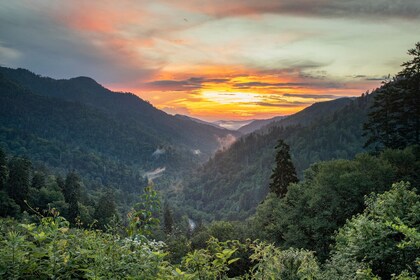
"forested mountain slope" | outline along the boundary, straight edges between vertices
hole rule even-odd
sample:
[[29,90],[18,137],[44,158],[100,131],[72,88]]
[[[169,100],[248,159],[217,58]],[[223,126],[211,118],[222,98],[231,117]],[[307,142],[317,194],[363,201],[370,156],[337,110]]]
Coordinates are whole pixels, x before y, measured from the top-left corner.
[[192,205],[190,211],[194,215],[208,219],[244,219],[252,213],[268,192],[268,185],[274,162],[276,146],[278,139],[283,139],[290,145],[292,158],[299,175],[311,164],[318,161],[339,158],[351,158],[357,153],[363,151],[364,138],[362,136],[362,127],[371,103],[372,95],[365,95],[355,99],[346,98],[315,104],[304,110],[277,122],[272,123],[262,129],[241,138],[226,151],[217,153],[212,159],[199,169],[194,177],[184,190],[185,204]]
[[181,120],[156,109],[146,102],[131,94],[121,94],[112,92],[104,88],[89,78],[79,78],[68,80],[56,80],[40,77],[26,70],[16,70],[1,68],[0,79],[0,146],[10,155],[26,156],[38,166],[44,165],[62,174],[72,170],[80,174],[88,188],[105,186],[120,190],[127,194],[141,192],[147,180],[145,176],[154,177],[165,175],[160,178],[159,187],[165,188],[172,178],[176,178],[207,159],[219,146],[219,140],[235,132],[186,120]]
[[254,120],[250,123],[239,128],[238,131],[242,133],[243,134],[248,134],[260,129],[261,128],[264,126],[269,124],[270,123],[281,120],[287,117],[288,116],[278,116],[268,119]]
[[209,156],[219,147],[219,143],[218,139],[225,136],[230,133],[238,134],[225,129],[221,129],[210,125],[202,124],[198,123],[186,118],[182,119],[169,115],[162,111],[155,108],[149,103],[130,93],[121,93],[113,92],[105,88],[92,79],[87,77],[79,77],[66,80],[57,80],[46,77],[42,77],[24,69],[15,69],[0,67],[0,73],[14,82],[38,95],[53,97],[83,104],[94,107],[104,113],[118,119],[122,122],[126,122],[139,127],[146,134],[154,135],[163,141],[175,145],[179,145],[192,150],[200,150],[204,155]]

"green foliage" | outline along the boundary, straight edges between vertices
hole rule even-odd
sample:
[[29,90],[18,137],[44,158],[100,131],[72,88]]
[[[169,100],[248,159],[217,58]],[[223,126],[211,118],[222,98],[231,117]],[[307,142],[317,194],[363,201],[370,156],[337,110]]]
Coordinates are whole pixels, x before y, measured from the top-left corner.
[[7,179],[8,175],[7,160],[6,155],[0,146],[0,191],[1,191],[5,190],[6,186]]
[[114,195],[112,191],[113,190],[106,190],[100,197],[96,205],[93,217],[97,220],[100,229],[105,230],[111,223],[116,222],[117,222],[118,218],[118,213],[116,207],[116,205],[114,199]]
[[63,218],[56,216],[42,218],[39,224],[18,224],[10,220],[0,220],[0,278],[5,279],[181,279],[175,270],[164,258],[166,254],[162,251],[163,244],[145,240],[141,242],[97,231],[74,229],[69,228],[69,223]]
[[167,203],[164,204],[163,215],[163,222],[164,232],[167,234],[171,234],[174,229],[174,222],[173,218],[172,211]]
[[0,217],[15,217],[19,214],[21,209],[19,205],[17,205],[15,201],[9,197],[7,193],[4,191],[0,191]]
[[230,241],[220,242],[215,238],[210,238],[207,243],[208,245],[206,249],[201,249],[188,253],[183,260],[182,265],[188,273],[189,273],[196,279],[223,279],[227,278],[227,274],[230,265],[239,260],[238,258],[234,258],[235,253],[241,245],[238,241]]
[[154,188],[152,182],[144,189],[144,193],[141,195],[140,200],[134,207],[131,213],[129,213],[130,223],[128,230],[128,234],[133,237],[139,236],[150,236],[154,229],[158,228],[160,222],[158,216],[160,209],[160,198],[158,192]]
[[259,279],[263,280],[267,279],[290,280],[311,280],[320,279],[320,269],[315,256],[312,252],[300,249],[295,249],[291,248],[283,251],[277,248],[273,245],[269,245],[262,243],[255,243],[250,245],[254,253],[250,257],[251,260],[257,264],[252,269],[252,275],[251,279]]
[[9,162],[9,167],[8,165],[9,173],[7,188],[7,192],[10,198],[12,198],[22,209],[26,208],[25,200],[27,199],[29,190],[30,182],[31,162],[28,160],[23,158],[13,157]]
[[[340,262],[360,263],[373,274],[385,279],[391,279],[392,275],[400,275],[400,279],[404,279],[405,275],[409,278],[419,274],[420,230],[420,198],[414,190],[410,190],[410,184],[402,182],[393,185],[391,190],[382,194],[371,196],[366,199],[367,207],[363,213],[352,218],[338,232],[330,266],[334,269],[339,279],[348,279],[349,275],[342,277],[343,272],[340,268]],[[357,271],[353,271],[350,275],[354,276]]]
[[276,159],[275,157],[276,166],[270,178],[271,182],[269,186],[270,191],[276,194],[277,196],[282,197],[287,193],[287,187],[292,183],[297,183],[298,180],[294,166],[291,160],[289,152],[290,148],[284,141],[280,139],[276,147]]
[[79,204],[81,193],[81,184],[80,179],[76,173],[74,172],[70,172],[66,177],[65,184],[63,189],[63,193],[65,200],[69,205],[67,216],[68,220],[72,223],[75,223],[77,218],[80,217],[81,211],[80,213]]
[[378,89],[367,121],[364,126],[365,131],[369,136],[365,146],[375,144],[377,149],[390,148],[403,148],[410,145],[420,144],[420,41],[414,48],[409,50],[408,54],[412,56],[412,60],[402,64],[403,70],[391,81],[386,81],[380,89]]
[[[257,237],[273,242],[286,248],[290,247],[303,248],[315,251],[321,260],[325,260],[329,254],[330,246],[333,242],[332,237],[335,231],[345,224],[347,219],[358,213],[362,212],[364,208],[364,196],[373,192],[381,193],[389,189],[393,182],[403,179],[415,181],[418,175],[412,173],[412,167],[419,165],[419,158],[414,153],[415,149],[408,148],[402,151],[387,151],[377,157],[366,154],[360,154],[353,160],[337,160],[317,163],[311,166],[305,173],[305,180],[297,184],[291,184],[285,198],[279,198],[270,194],[258,208],[256,214],[252,219]],[[399,159],[406,156],[405,169],[398,168],[398,160],[387,160],[392,158]]]

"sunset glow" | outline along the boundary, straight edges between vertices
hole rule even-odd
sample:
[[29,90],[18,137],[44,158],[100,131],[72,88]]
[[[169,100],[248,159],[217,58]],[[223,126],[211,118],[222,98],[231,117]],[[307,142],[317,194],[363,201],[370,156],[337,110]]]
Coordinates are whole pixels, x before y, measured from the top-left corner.
[[297,112],[313,103],[348,96],[356,96],[379,85],[384,76],[398,72],[399,66],[407,57],[400,53],[419,40],[420,8],[416,1],[395,5],[392,0],[369,1],[336,1],[330,0],[317,3],[302,0],[267,1],[164,1],[41,1],[6,1],[0,5],[0,64],[4,66],[28,68],[43,75],[59,78],[70,78],[76,76],[90,76],[111,90],[132,92],[170,114],[185,114],[209,120],[265,118]]

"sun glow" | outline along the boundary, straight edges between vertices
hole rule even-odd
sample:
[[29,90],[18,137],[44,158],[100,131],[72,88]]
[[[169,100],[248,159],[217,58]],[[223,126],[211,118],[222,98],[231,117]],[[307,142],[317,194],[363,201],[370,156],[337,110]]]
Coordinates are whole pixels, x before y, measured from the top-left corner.
[[228,104],[249,103],[256,103],[261,101],[261,95],[255,93],[245,92],[220,91],[202,91],[201,96],[205,99],[206,99],[222,104]]

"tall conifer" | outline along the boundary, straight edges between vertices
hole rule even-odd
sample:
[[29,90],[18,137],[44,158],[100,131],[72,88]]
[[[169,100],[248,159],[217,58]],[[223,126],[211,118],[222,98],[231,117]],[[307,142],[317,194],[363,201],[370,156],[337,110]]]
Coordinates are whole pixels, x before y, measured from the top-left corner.
[[290,183],[295,183],[299,181],[296,174],[295,168],[291,160],[290,154],[289,152],[290,148],[284,141],[280,139],[276,147],[276,166],[271,176],[271,182],[269,186],[270,191],[276,194],[277,196],[282,197],[287,193],[287,188]]

